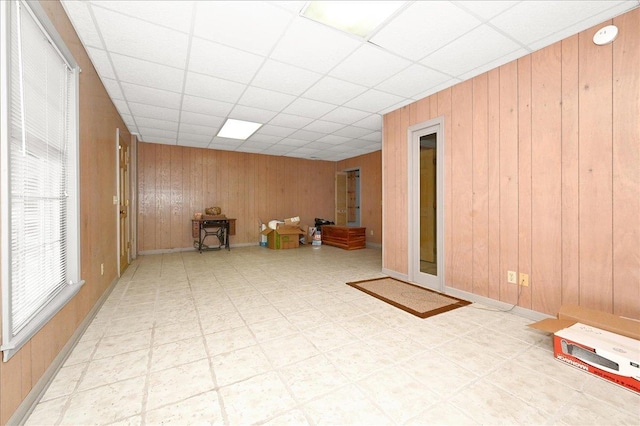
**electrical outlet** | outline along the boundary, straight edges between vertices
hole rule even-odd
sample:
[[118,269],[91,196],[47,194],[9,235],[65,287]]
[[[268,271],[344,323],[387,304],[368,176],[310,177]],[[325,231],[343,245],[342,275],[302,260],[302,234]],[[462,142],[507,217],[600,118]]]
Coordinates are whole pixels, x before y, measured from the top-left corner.
[[104,275],[104,263],[101,263],[100,267],[101,271],[101,275]]
[[370,230],[370,235],[373,236],[374,235],[374,231],[372,230]]
[[517,282],[517,273],[514,271],[507,271],[507,279],[508,283],[516,284]]
[[520,273],[519,276],[519,285],[527,287],[529,286],[529,278],[528,274],[522,273]]

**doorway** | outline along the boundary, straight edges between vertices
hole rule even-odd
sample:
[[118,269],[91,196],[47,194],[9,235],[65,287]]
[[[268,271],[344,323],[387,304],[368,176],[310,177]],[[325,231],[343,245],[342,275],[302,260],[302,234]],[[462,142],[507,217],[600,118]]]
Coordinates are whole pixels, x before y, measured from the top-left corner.
[[360,170],[358,169],[345,170],[347,177],[347,225],[351,227],[360,227]]
[[412,126],[408,129],[409,159],[409,236],[408,240],[409,264],[409,279],[413,282],[438,291],[444,291],[444,221],[443,178],[444,152],[443,117]]
[[118,276],[121,276],[131,262],[130,250],[131,246],[130,239],[130,190],[130,182],[129,165],[130,161],[129,150],[129,144],[120,137],[120,131],[118,128],[116,132],[117,157],[117,187],[118,193],[117,197],[118,203],[118,223],[117,227],[118,237]]

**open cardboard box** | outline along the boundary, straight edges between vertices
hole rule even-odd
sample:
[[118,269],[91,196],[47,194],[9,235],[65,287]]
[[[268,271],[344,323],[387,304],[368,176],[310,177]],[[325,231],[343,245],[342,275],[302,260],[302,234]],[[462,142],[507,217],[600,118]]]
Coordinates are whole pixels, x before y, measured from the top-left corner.
[[558,360],[615,383],[640,394],[640,322],[611,314],[574,305],[562,305],[555,319],[550,318],[529,325],[530,327],[548,332],[553,334],[554,357]]
[[263,235],[267,236],[267,247],[271,249],[285,249],[298,248],[300,236],[306,233],[297,225],[278,224],[275,230],[268,227],[261,232]]

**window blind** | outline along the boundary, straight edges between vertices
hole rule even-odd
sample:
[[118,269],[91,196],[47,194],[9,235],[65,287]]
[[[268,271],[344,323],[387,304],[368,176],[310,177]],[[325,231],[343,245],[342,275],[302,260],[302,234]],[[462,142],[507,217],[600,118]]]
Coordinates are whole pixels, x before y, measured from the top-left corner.
[[[77,113],[77,69],[71,66],[56,44],[59,40],[59,36],[54,40],[42,23],[43,11],[37,17],[31,8],[21,1],[15,0],[5,12],[4,22],[9,22],[10,30],[8,44],[5,40],[3,57],[7,58],[8,89],[8,117],[3,119],[8,128],[3,136],[3,156],[9,160],[3,164],[3,188],[9,208],[2,211],[3,221],[3,346],[6,360],[48,321],[79,289],[79,243],[77,237]],[[47,18],[48,28],[53,28]]]

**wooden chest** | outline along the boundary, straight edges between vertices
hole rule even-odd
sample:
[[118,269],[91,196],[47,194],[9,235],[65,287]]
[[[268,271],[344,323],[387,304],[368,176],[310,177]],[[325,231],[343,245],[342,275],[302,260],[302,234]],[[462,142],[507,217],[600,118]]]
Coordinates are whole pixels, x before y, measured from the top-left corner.
[[330,245],[342,248],[348,250],[360,249],[366,247],[366,227],[349,227],[330,225],[323,225],[321,229],[321,238],[322,244]]

